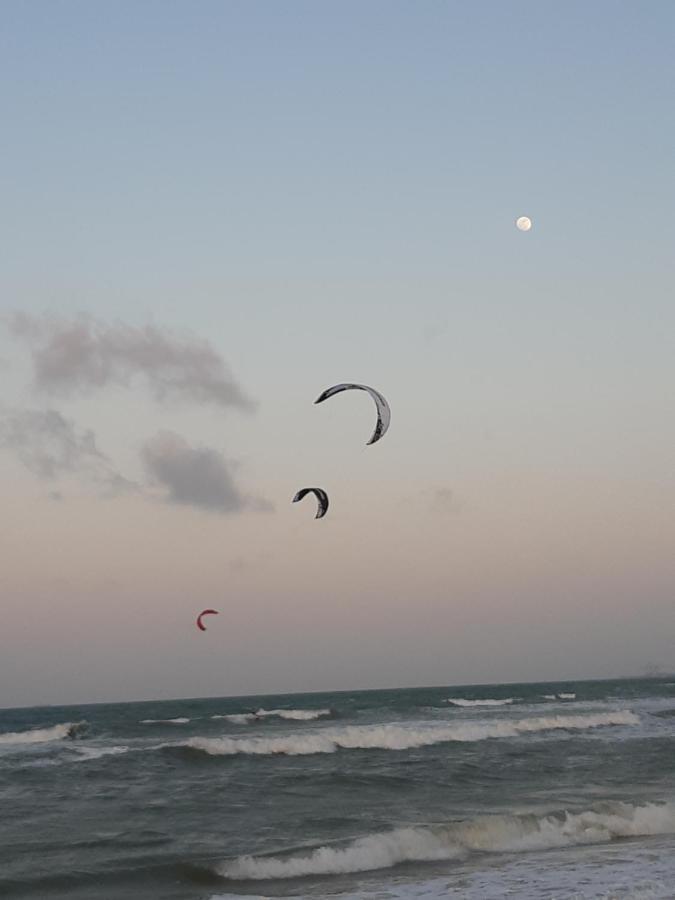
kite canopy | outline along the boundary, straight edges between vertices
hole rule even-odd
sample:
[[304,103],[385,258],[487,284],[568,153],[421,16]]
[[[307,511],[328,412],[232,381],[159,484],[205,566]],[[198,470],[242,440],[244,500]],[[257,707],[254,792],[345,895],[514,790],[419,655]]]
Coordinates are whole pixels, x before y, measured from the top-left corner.
[[322,488],[303,488],[297,492],[293,498],[293,503],[300,501],[309,493],[313,493],[316,497],[318,501],[318,508],[315,518],[318,519],[323,517],[326,513],[329,505],[329,501],[327,493]]
[[206,630],[205,626],[202,622],[202,618],[207,615],[217,615],[219,611],[212,609],[207,609],[202,611],[197,618],[196,623],[197,627],[202,631]]
[[377,441],[385,434],[389,427],[391,415],[390,407],[383,395],[373,388],[366,385],[354,383],[342,383],[325,390],[317,399],[314,404],[318,404],[340,392],[354,389],[366,391],[371,396],[375,403],[377,411],[377,420],[375,429],[367,445],[373,444]]

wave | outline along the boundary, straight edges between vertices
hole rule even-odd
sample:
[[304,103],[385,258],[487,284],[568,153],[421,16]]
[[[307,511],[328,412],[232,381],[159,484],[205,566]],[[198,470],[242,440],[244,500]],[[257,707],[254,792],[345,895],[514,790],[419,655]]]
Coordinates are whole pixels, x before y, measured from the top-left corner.
[[221,719],[227,720],[235,724],[248,724],[256,720],[257,717],[255,713],[240,713],[242,714],[213,715],[209,718],[216,720]]
[[77,747],[77,756],[74,761],[87,761],[99,759],[111,755],[119,755],[127,753],[131,748],[127,746],[113,746],[109,747]]
[[349,873],[388,868],[406,862],[463,859],[475,852],[525,852],[577,845],[607,843],[618,838],[675,833],[675,807],[671,804],[648,804],[641,806],[613,801],[579,813],[563,810],[544,815],[499,815],[440,825],[399,828],[389,832],[371,834],[339,847],[328,845],[318,847],[307,855],[271,856],[244,856],[221,863],[216,868],[216,873],[229,880],[260,880]]
[[181,717],[175,717],[177,718],[163,719],[148,719],[140,720],[140,724],[185,724],[189,723],[192,719]]
[[458,707],[477,707],[481,706],[486,707],[496,707],[513,704],[515,698],[496,699],[477,699],[475,700],[459,698],[447,698],[444,702],[450,703]]
[[58,724],[47,728],[26,730],[27,731],[0,733],[0,744],[31,744],[42,743],[70,738],[74,739],[81,735],[87,725],[87,722],[67,723]]
[[609,713],[526,718],[522,719],[413,727],[397,725],[348,726],[305,733],[297,733],[274,738],[208,738],[194,737],[178,744],[166,744],[165,747],[188,747],[215,756],[230,756],[238,754],[263,755],[283,754],[290,755],[303,755],[335,752],[341,749],[368,749],[403,750],[447,742],[470,742],[494,738],[512,738],[525,734],[559,729],[578,730],[621,725],[631,726],[639,724],[640,720],[634,713],[626,710]]
[[543,699],[551,701],[562,700],[567,700],[569,701],[576,700],[576,693],[570,692],[562,692],[555,694],[547,694],[541,695]]
[[305,721],[312,720],[331,715],[332,711],[328,708],[318,709],[278,709],[268,710],[261,708],[256,711],[255,716],[259,718],[274,717],[290,720]]
[[255,712],[224,715],[212,715],[210,719],[222,719],[227,720],[235,724],[247,724],[267,718],[276,717],[283,719],[297,721],[308,721],[332,715],[332,710],[328,709],[278,709],[268,710],[261,708]]

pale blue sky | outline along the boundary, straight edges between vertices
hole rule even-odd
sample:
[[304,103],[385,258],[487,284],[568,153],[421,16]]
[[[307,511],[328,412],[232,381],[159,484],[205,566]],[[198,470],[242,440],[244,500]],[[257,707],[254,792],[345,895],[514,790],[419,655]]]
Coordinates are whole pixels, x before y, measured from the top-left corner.
[[[276,512],[223,515],[132,497],[111,500],[34,477],[7,448],[0,450],[0,471],[10,512],[0,529],[13,561],[0,580],[10,611],[0,634],[0,680],[7,703],[554,677],[629,674],[654,661],[675,667],[674,416],[675,10],[671,2],[161,2],[5,2],[0,13],[0,302],[2,311],[54,312],[190,333],[209,340],[258,407],[255,413],[155,403],[139,381],[78,396],[40,396],[32,390],[28,348],[6,330],[0,335],[1,409],[53,408],[95,434],[99,446],[127,478],[142,479],[139,451],[160,428],[224,453],[242,490],[273,502]],[[318,408],[311,403],[326,386],[342,381],[367,381],[387,394],[393,408],[392,430],[379,445],[365,449],[373,418],[366,397],[343,395]],[[306,482],[331,489],[331,517],[318,524],[287,500]],[[231,613],[227,634],[214,623],[200,644],[191,631],[193,608],[217,605]],[[28,607],[58,614],[62,633],[35,621],[20,623]],[[80,659],[82,615],[89,623],[91,661]],[[125,629],[134,615],[146,616],[149,629],[129,637]],[[247,642],[248,614],[254,616],[257,654]],[[530,234],[513,227],[521,213],[533,217]],[[94,595],[100,620],[87,618]],[[450,490],[452,510],[438,507]]]

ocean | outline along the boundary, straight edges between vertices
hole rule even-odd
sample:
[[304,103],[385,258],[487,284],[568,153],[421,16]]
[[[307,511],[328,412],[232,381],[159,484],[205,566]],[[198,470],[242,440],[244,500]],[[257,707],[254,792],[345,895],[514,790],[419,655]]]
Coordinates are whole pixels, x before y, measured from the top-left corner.
[[546,900],[675,898],[675,677],[654,679],[467,686],[7,709],[0,711],[0,896],[28,900],[230,900],[241,897],[388,900],[452,898]]

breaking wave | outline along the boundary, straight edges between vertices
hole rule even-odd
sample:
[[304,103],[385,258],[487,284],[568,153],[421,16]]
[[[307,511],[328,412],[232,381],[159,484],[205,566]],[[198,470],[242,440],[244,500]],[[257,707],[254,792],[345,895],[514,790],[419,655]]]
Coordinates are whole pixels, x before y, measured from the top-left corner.
[[404,862],[463,859],[473,852],[523,852],[586,844],[607,843],[618,838],[675,833],[675,806],[651,804],[640,806],[612,801],[579,813],[560,811],[545,815],[499,815],[440,825],[399,828],[390,832],[370,834],[343,846],[323,845],[306,855],[270,856],[244,856],[221,863],[215,868],[218,874],[230,880],[260,880],[349,873],[388,868]]
[[35,744],[70,738],[73,739],[81,735],[86,727],[87,722],[78,722],[76,723],[61,723],[47,728],[26,730],[27,731],[0,733],[0,744]]
[[513,704],[515,698],[495,699],[477,699],[475,700],[459,698],[448,698],[444,701],[458,707],[496,707]]
[[145,719],[140,721],[140,724],[186,724],[192,721],[188,718],[180,717],[165,719]]
[[126,746],[113,746],[109,747],[77,747],[77,756],[74,761],[85,761],[96,760],[107,756],[124,754],[129,752],[130,748]]
[[248,724],[256,720],[257,717],[255,713],[243,713],[239,714],[233,714],[221,715],[215,714],[210,717],[215,720],[220,719],[227,720],[235,724]]
[[227,720],[235,724],[247,724],[267,718],[276,717],[283,719],[297,721],[308,721],[332,715],[332,710],[328,709],[278,709],[268,710],[261,708],[254,712],[223,715],[212,715],[211,719],[222,719]]
[[561,700],[565,700],[569,701],[576,700],[576,693],[570,692],[562,692],[555,694],[547,694],[541,695],[543,699],[551,701]]
[[370,749],[403,750],[446,742],[470,742],[493,738],[510,738],[525,734],[559,729],[578,730],[617,725],[632,726],[639,724],[640,720],[634,713],[626,710],[608,713],[525,718],[517,720],[406,727],[401,725],[346,726],[341,728],[330,728],[308,733],[298,733],[272,738],[207,738],[195,737],[171,746],[189,747],[216,756],[229,756],[238,754],[267,755],[279,754],[300,755],[335,752],[340,749]]
[[278,709],[268,710],[261,708],[256,711],[255,716],[259,718],[276,717],[289,720],[304,721],[312,720],[331,715],[331,710],[327,708],[321,709]]

